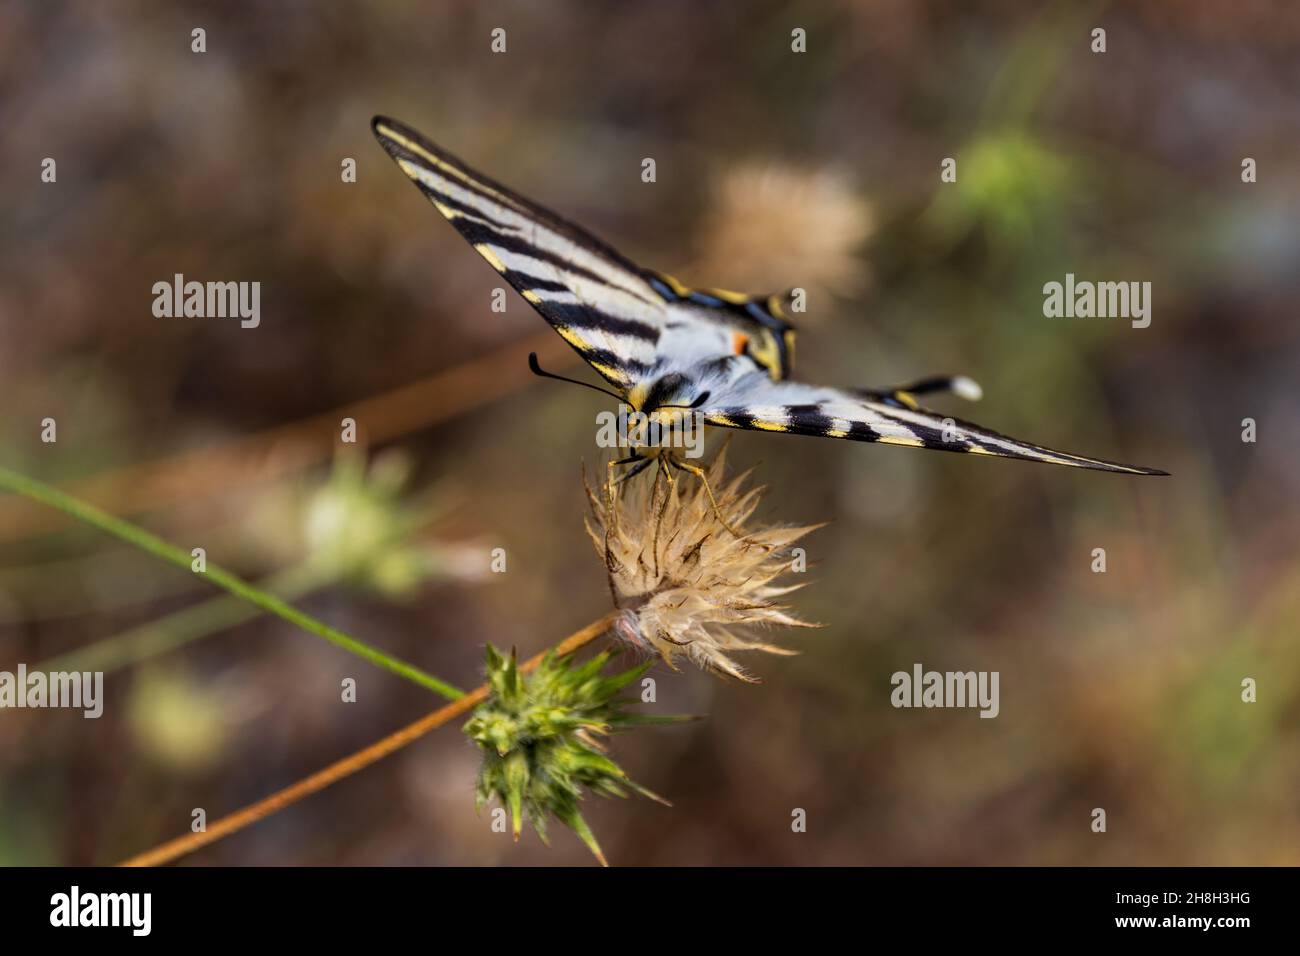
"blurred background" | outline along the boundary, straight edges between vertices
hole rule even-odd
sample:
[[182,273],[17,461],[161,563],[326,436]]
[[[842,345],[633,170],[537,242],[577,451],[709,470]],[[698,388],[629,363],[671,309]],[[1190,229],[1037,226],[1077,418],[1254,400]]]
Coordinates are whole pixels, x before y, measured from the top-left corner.
[[[674,802],[586,800],[584,811],[615,864],[1300,864],[1300,512],[1300,349],[1294,304],[1300,291],[1300,7],[1280,1],[1144,0],[1121,4],[869,0],[819,3],[489,3],[9,3],[0,8],[0,157],[5,227],[0,236],[0,447],[5,465],[55,483],[288,596],[311,613],[465,688],[479,682],[485,642],[535,653],[609,610],[605,572],[582,530],[581,463],[595,464],[595,394],[532,378],[525,356],[577,374],[572,353],[513,292],[504,315],[489,310],[499,279],[430,207],[371,138],[372,114],[399,117],[482,170],[593,230],[635,260],[695,283],[761,292],[806,287],[796,376],[846,386],[884,386],[936,373],[967,373],[985,387],[982,404],[931,403],[1028,441],[1172,471],[1153,480],[781,435],[738,434],[730,454],[771,488],[761,514],[780,523],[830,522],[807,540],[810,584],[793,604],[824,629],[772,635],[800,656],[745,658],[761,686],[657,668],[658,711],[707,714],[705,721],[621,735],[612,752],[638,781]],[[218,599],[197,579],[34,505],[0,499],[0,671],[41,664],[106,671],[106,714],[9,710],[0,715],[0,863],[106,865],[187,831],[195,806],[214,820],[431,711],[437,698],[291,627]],[[514,844],[472,808],[476,749],[450,726],[353,778],[184,860],[184,864],[592,864],[570,832]],[[919,661],[931,670],[999,670],[1002,712],[893,710],[889,675]],[[1042,286],[1070,272],[1082,279],[1152,282],[1152,322],[1044,318]],[[262,282],[262,322],[154,318],[152,285],[173,277]],[[357,417],[366,454],[337,459],[339,419]],[[357,703],[339,703],[342,678],[358,679]],[[958,160],[958,182],[939,183],[943,158]],[[1242,678],[1258,680],[1258,703],[1241,703]],[[1108,833],[1090,832],[1092,808],[1107,809]],[[58,443],[40,442],[44,417],[57,419]],[[657,183],[640,182],[642,158],[656,158]],[[1107,30],[1107,53],[1090,52],[1092,28]],[[57,184],[40,181],[43,158],[57,159]],[[793,28],[807,30],[807,54],[791,53]],[[1258,183],[1241,182],[1242,158],[1257,161]],[[507,573],[489,573],[495,547],[507,552]],[[489,52],[495,27],[506,29],[507,53]],[[206,54],[190,52],[193,28],[206,29]],[[791,832],[792,809],[807,810],[807,833]],[[1093,548],[1107,550],[1107,573],[1092,573]],[[1257,421],[1258,441],[1242,443],[1242,419]],[[343,159],[356,159],[357,182],[341,182]]]

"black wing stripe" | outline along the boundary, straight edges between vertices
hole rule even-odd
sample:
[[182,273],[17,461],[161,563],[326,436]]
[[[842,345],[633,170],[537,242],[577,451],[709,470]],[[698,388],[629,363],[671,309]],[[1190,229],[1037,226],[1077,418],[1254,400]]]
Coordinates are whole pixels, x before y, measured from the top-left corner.
[[792,430],[806,430],[817,435],[827,435],[834,429],[835,421],[833,417],[825,413],[820,405],[793,405],[788,407],[789,422]]
[[634,377],[641,377],[650,371],[650,365],[637,361],[619,357],[604,349],[593,347],[586,347],[574,346],[593,365],[618,369]]
[[521,291],[527,289],[536,292],[564,293],[569,291],[567,286],[559,282],[534,276],[518,270],[509,269],[501,273],[514,288]]
[[753,429],[755,426],[755,416],[738,409],[723,409],[722,414],[731,427],[742,429]]
[[[494,227],[458,218],[451,222],[466,241],[475,246],[484,245],[545,263],[563,274],[569,274],[634,297],[647,304],[654,305],[652,301],[620,284],[610,282],[607,278],[583,267],[557,254],[527,242],[521,238],[496,231]],[[561,284],[560,289],[569,288]]]
[[493,218],[489,209],[475,206],[463,202],[444,192],[437,191],[426,180],[413,180],[418,188],[430,199],[458,214],[457,218],[464,218],[469,221],[489,227],[505,234],[512,231],[512,227]]
[[866,442],[875,442],[880,440],[881,434],[867,424],[860,422],[850,422],[845,437],[850,440],[854,440]]
[[597,330],[614,335],[628,336],[652,344],[658,341],[659,333],[655,326],[633,319],[627,319],[611,315],[593,307],[549,302],[544,302],[549,317],[567,327],[582,330]]

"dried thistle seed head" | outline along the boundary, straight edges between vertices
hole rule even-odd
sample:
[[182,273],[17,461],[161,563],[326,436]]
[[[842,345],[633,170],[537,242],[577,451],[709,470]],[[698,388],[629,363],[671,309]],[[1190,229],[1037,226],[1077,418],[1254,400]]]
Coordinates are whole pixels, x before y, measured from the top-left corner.
[[803,585],[776,582],[794,567],[790,546],[817,526],[788,527],[747,524],[763,493],[762,487],[744,489],[748,471],[725,482],[725,452],[719,452],[706,474],[718,506],[715,510],[703,481],[681,471],[670,485],[665,475],[620,486],[616,494],[586,486],[591,508],[586,527],[597,552],[606,560],[616,607],[624,611],[614,631],[632,646],[656,652],[672,667],[680,654],[704,669],[756,683],[729,655],[749,650],[778,654],[796,653],[755,638],[754,629],[773,625],[816,627],[791,615],[779,599]]
[[[868,274],[857,251],[874,233],[876,216],[873,206],[858,195],[846,177],[830,170],[813,170],[766,163],[750,163],[730,170],[713,185],[710,209],[696,243],[696,260],[690,272],[727,288],[762,288],[776,276],[798,277],[798,284],[808,290],[814,301],[826,302],[824,292],[847,296],[859,292]],[[817,318],[818,308],[798,317],[801,326]]]
[[605,652],[580,665],[550,653],[530,676],[521,673],[513,650],[507,659],[489,645],[487,649],[487,676],[492,693],[463,728],[484,752],[477,783],[476,803],[479,808],[494,796],[509,809],[516,841],[525,815],[546,843],[548,816],[553,815],[574,831],[603,865],[607,862],[578,807],[584,788],[605,796],[625,796],[628,789],[664,803],[661,798],[628,779],[620,767],[606,756],[597,738],[628,725],[671,722],[682,718],[641,716],[626,712],[619,691],[643,675],[649,664],[607,676],[601,673],[612,654]]

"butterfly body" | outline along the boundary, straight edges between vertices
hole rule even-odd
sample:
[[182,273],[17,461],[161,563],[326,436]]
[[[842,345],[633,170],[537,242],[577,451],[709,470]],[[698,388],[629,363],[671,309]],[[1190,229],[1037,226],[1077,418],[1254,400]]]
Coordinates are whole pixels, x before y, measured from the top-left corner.
[[780,295],[752,296],[720,289],[696,290],[684,286],[673,277],[658,273],[646,273],[652,288],[665,299],[670,317],[665,324],[667,332],[684,339],[695,329],[699,339],[681,354],[702,354],[711,358],[727,354],[746,355],[767,371],[773,380],[787,379],[793,368],[794,328],[786,319]]
[[[851,390],[791,381],[794,335],[781,296],[752,296],[724,290],[690,288],[668,275],[639,266],[590,233],[475,170],[401,123],[378,116],[372,126],[382,146],[466,241],[531,304],[632,409],[666,425],[691,411],[716,426],[891,444],[1034,461],[1131,474],[1162,474],[1166,472],[1061,452],[1016,439],[922,407],[915,396],[946,389],[973,399],[979,388],[966,379],[933,379],[900,388]],[[672,463],[675,458],[643,446],[628,461],[643,463],[653,456]]]

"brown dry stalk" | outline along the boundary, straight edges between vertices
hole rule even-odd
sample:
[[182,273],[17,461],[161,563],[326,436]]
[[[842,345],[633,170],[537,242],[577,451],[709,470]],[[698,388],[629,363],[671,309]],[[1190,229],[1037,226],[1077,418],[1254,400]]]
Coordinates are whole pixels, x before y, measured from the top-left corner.
[[[378,741],[267,797],[219,819],[202,832],[192,833],[169,841],[118,864],[124,867],[146,867],[168,863],[257,822],[351,775],[415,741],[432,730],[464,714],[487,698],[489,687],[483,684],[451,703],[394,732]],[[567,637],[551,650],[562,656],[573,652],[608,632],[618,615],[611,613]],[[527,660],[521,668],[525,673],[535,669],[548,652],[542,652]]]
[[[314,416],[221,444],[141,463],[59,486],[69,494],[124,517],[289,474],[327,459],[337,446],[341,418],[353,417],[369,443],[381,443],[438,423],[513,392],[532,379],[521,356],[535,350],[544,363],[564,365],[575,354],[550,331],[503,348],[411,384]],[[0,500],[0,543],[59,528],[66,519],[58,513],[33,507],[22,499]]]

